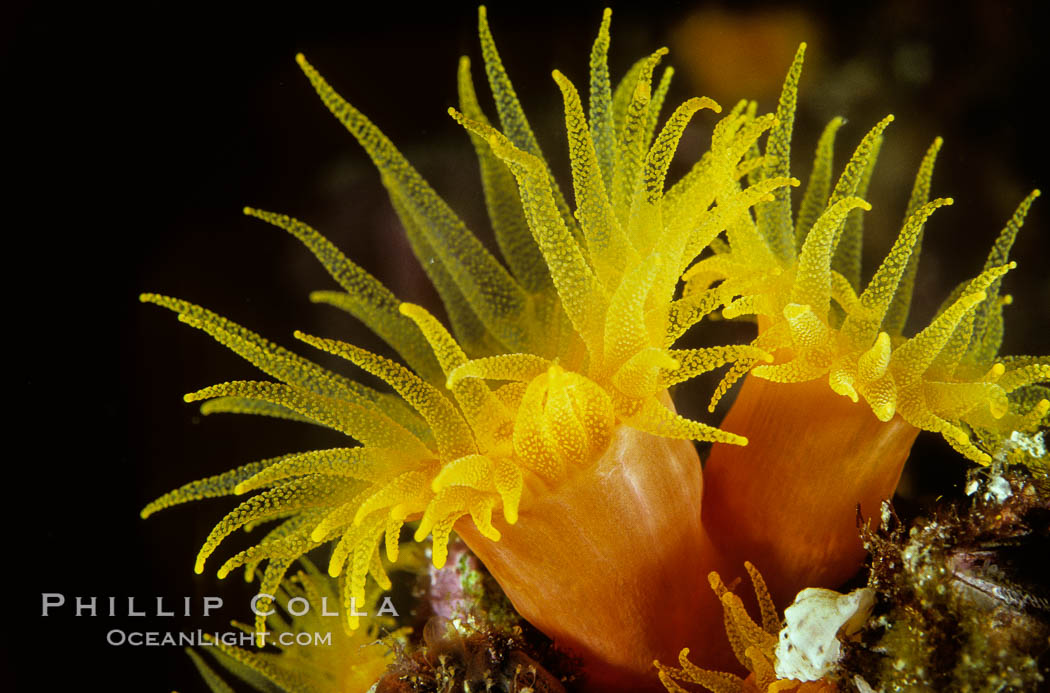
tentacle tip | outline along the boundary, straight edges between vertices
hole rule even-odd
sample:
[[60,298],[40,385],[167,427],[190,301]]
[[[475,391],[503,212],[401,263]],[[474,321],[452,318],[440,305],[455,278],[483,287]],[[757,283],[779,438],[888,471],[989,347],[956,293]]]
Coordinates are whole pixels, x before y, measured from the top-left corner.
[[243,482],[236,484],[233,490],[235,494],[239,495],[243,494],[249,490],[247,484]]
[[455,368],[446,376],[446,388],[450,390],[467,377],[472,377],[463,373],[462,368],[465,364],[461,364],[460,366]]
[[812,310],[809,304],[792,303],[788,303],[783,309],[782,313],[786,319],[793,320],[798,318]]
[[200,560],[194,567],[195,574],[200,575],[204,572],[204,563]]
[[873,413],[875,414],[876,418],[885,423],[890,421],[893,417],[895,413],[894,408],[884,407],[873,408]]
[[304,53],[298,52],[295,56],[295,60],[298,65],[303,68],[308,67],[309,63],[307,62]]

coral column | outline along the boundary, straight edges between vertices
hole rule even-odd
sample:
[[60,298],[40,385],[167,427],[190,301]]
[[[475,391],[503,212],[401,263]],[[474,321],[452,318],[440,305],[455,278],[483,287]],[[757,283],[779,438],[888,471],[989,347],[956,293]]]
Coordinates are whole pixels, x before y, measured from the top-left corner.
[[704,665],[728,667],[733,663],[723,630],[721,607],[705,579],[710,570],[724,570],[701,523],[702,470],[692,442],[660,438],[620,426],[605,454],[594,465],[579,471],[556,487],[532,495],[517,524],[495,523],[503,536],[497,543],[481,537],[471,522],[459,522],[457,531],[497,579],[519,613],[562,646],[583,659],[587,691],[663,691],[652,665],[654,659],[673,663],[682,647],[691,647]]
[[857,505],[863,517],[878,522],[881,501],[891,498],[918,430],[897,416],[885,423],[877,419],[865,402],[855,403],[833,392],[824,379],[794,384],[780,384],[749,376],[721,427],[749,438],[747,447],[714,446],[704,468],[703,524],[718,547],[731,561],[731,575],[738,575],[744,560],[750,560],[760,569],[778,606],[784,608],[800,589],[811,586],[836,587],[859,569],[864,555],[857,527]]

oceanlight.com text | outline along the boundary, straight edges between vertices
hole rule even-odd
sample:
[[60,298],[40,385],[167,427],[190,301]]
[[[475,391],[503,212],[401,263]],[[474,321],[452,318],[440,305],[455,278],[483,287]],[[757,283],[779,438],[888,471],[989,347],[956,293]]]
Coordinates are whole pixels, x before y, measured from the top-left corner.
[[332,646],[332,632],[284,632],[280,633],[266,632],[258,633],[239,631],[211,632],[202,630],[176,632],[170,631],[130,631],[119,629],[112,629],[106,633],[106,643],[115,647],[209,647],[220,643],[227,646],[252,647],[262,647],[266,645],[276,645],[282,647]]

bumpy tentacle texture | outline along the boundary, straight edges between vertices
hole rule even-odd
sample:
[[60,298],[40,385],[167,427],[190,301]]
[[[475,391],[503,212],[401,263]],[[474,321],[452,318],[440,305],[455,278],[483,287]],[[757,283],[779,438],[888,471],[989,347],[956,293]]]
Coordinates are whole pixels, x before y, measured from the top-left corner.
[[710,99],[691,99],[674,110],[661,129],[656,127],[667,79],[653,95],[650,78],[666,49],[642,59],[614,91],[606,68],[610,14],[606,12],[591,58],[590,113],[585,115],[577,88],[560,72],[553,76],[563,95],[576,205],[572,213],[554,181],[499,59],[482,7],[480,18],[482,52],[503,130],[492,127],[478,105],[466,57],[459,66],[460,108],[451,115],[466,128],[478,153],[488,210],[504,263],[492,255],[376,127],[334,91],[301,55],[297,61],[328,109],[345,125],[375,163],[415,252],[446,304],[451,332],[422,307],[403,302],[314,230],[296,219],[251,208],[244,212],[294,234],[316,255],[343,291],[317,293],[311,298],[345,309],[384,339],[404,361],[400,363],[337,340],[295,333],[307,345],[342,357],[391,386],[383,393],[333,373],[204,308],[173,298],[145,293],[141,300],[167,307],[274,378],[274,382],[229,382],[186,395],[187,402],[205,402],[202,411],[251,413],[307,421],[337,430],[361,445],[305,452],[251,463],[230,472],[186,485],[148,505],[142,516],[177,503],[215,496],[253,493],[216,525],[197,557],[197,572],[222,541],[238,529],[273,519],[280,522],[261,542],[227,560],[218,573],[266,564],[263,587],[274,588],[294,559],[320,545],[332,544],[329,574],[345,574],[343,602],[362,601],[368,576],[388,585],[379,557],[380,543],[394,561],[403,523],[418,519],[416,541],[432,535],[434,565],[445,563],[449,534],[461,517],[489,542],[501,539],[494,519],[514,525],[532,497],[559,486],[598,462],[620,427],[663,438],[745,445],[743,437],[677,415],[667,404],[667,387],[728,363],[771,361],[770,353],[751,345],[674,350],[673,342],[714,307],[677,294],[680,275],[719,233],[749,224],[751,207],[797,181],[776,174],[747,187],[739,179],[757,165],[751,153],[776,119],[750,117],[737,108],[717,124],[710,149],[681,181],[665,191],[667,171],[685,127],[698,111],[721,109]]
[[746,562],[745,567],[752,581],[760,612],[761,623],[756,623],[748,613],[740,597],[729,590],[716,571],[709,574],[709,583],[722,605],[726,632],[732,649],[740,665],[751,673],[747,680],[731,673],[707,670],[697,666],[689,660],[689,649],[683,649],[679,655],[680,669],[654,662],[660,680],[670,693],[688,693],[678,682],[697,684],[714,693],[823,693],[837,690],[834,684],[825,681],[803,682],[790,679],[779,679],[775,672],[775,652],[780,625],[780,620],[768,589],[760,573],[752,564]]
[[[246,213],[292,233],[313,252],[343,290],[315,292],[310,299],[344,309],[381,337],[399,356],[395,361],[338,340],[295,333],[308,346],[339,356],[390,386],[378,391],[315,364],[208,310],[174,298],[145,293],[141,300],[167,307],[252,363],[274,380],[221,383],[185,396],[205,412],[249,413],[315,423],[346,434],[349,446],[267,458],[187,485],[155,500],[141,514],[201,498],[250,494],[211,531],[197,558],[197,572],[225,538],[239,529],[277,521],[260,542],[226,560],[219,577],[240,566],[261,574],[261,591],[274,592],[292,562],[318,546],[331,546],[329,574],[342,577],[342,604],[351,621],[370,584],[389,586],[379,548],[395,561],[403,525],[417,521],[415,540],[432,537],[434,565],[446,562],[449,535],[455,528],[489,567],[523,616],[580,654],[594,690],[643,690],[656,684],[650,662],[687,644],[707,644],[720,604],[693,577],[766,550],[786,532],[780,558],[771,557],[771,593],[780,602],[801,587],[848,577],[858,559],[854,508],[890,494],[916,429],[938,431],[968,458],[987,463],[991,444],[1024,450],[1047,413],[1047,358],[996,356],[1002,332],[1001,278],[1013,266],[1006,256],[1031,197],[1002,233],[982,274],[959,288],[931,324],[912,338],[902,336],[924,223],[948,199],[928,200],[936,143],[920,170],[901,236],[863,291],[859,258],[863,197],[889,117],[867,135],[833,187],[832,151],[840,120],[833,121],[819,142],[815,169],[796,220],[791,210],[790,141],[802,52],[792,67],[776,113],[759,116],[755,103],[741,102],[714,125],[710,148],[676,184],[667,187],[668,170],[685,128],[698,112],[722,110],[710,99],[689,99],[658,126],[671,72],[651,86],[663,49],[639,60],[614,89],[607,66],[610,14],[607,10],[590,57],[588,110],[573,82],[559,71],[552,75],[563,98],[572,176],[573,206],[557,185],[502,64],[482,7],[478,23],[485,71],[499,113],[497,128],[480,108],[466,57],[459,67],[459,109],[449,109],[477,150],[486,204],[501,258],[491,254],[376,126],[335,92],[301,55],[296,60],[322,100],[373,159],[414,252],[446,305],[449,329],[422,307],[403,302],[316,231],[296,219],[251,208]],[[776,438],[764,411],[736,429],[747,385],[721,429],[677,415],[666,394],[669,387],[729,363],[712,405],[741,377],[798,391],[827,377],[819,392],[851,398],[865,419],[832,423],[833,455]],[[757,315],[760,333],[750,345],[677,350],[673,345],[688,329],[720,307],[725,317]],[[819,497],[839,539],[809,541],[776,511],[827,535],[821,512],[807,515],[824,478],[844,477],[871,488]],[[706,497],[692,440],[714,442]],[[745,465],[724,452],[746,444],[745,429],[759,449]],[[844,454],[856,448],[892,462],[885,470]]]
[[[858,506],[863,519],[878,524],[880,501],[891,498],[918,430],[938,432],[964,456],[983,465],[1005,454],[1037,471],[1044,451],[1038,429],[1050,408],[1044,383],[1050,376],[1050,361],[1045,357],[997,357],[1003,330],[1001,280],[1014,265],[1007,254],[1037,190],[1022,203],[997,240],[981,274],[957,288],[931,322],[911,338],[904,335],[924,226],[934,211],[953,202],[944,198],[929,200],[934,161],[942,142],[936,140],[922,160],[898,239],[865,286],[861,281],[860,253],[863,213],[871,207],[863,199],[890,115],[865,135],[834,184],[832,154],[841,119],[832,120],[819,140],[813,172],[794,220],[789,188],[778,187],[772,201],[759,203],[754,220],[741,215],[708,254],[686,270],[685,299],[704,306],[723,306],[724,317],[756,316],[759,330],[750,346],[775,355],[774,363],[760,364],[738,359],[716,390],[712,407],[736,379],[748,376],[722,425],[752,439],[745,452],[717,445],[706,460],[703,518],[706,529],[732,565],[761,556],[775,601],[785,606],[799,590],[808,586],[836,587],[856,572],[865,554],[857,533]],[[804,45],[789,71],[760,166],[750,171],[751,187],[788,174],[791,133]]]
[[[794,223],[789,188],[778,187],[773,201],[758,204],[756,223],[740,223],[728,229],[726,243],[715,246],[716,252],[688,269],[686,294],[699,302],[716,299],[723,303],[725,317],[756,316],[761,330],[751,346],[777,354],[776,362],[750,368],[750,375],[778,383],[798,383],[826,377],[831,390],[856,402],[862,397],[879,420],[889,422],[896,414],[916,428],[940,433],[951,446],[976,463],[989,464],[994,446],[979,444],[1018,432],[1032,434],[1048,411],[1047,389],[1036,384],[1050,380],[1050,357],[998,357],[1003,331],[1002,307],[1011,300],[999,294],[1003,275],[1016,265],[1007,256],[1037,190],[1024,200],[998,238],[980,275],[958,287],[928,326],[909,338],[903,334],[914,284],[924,226],[934,210],[953,203],[950,198],[929,199],[934,162],[942,142],[938,137],[921,163],[898,239],[865,287],[861,285],[860,255],[863,214],[870,206],[863,198],[891,115],[886,117],[864,137],[832,188],[832,150],[841,119],[832,120],[818,144],[813,173]],[[778,123],[767,140],[765,165],[751,172],[752,186],[772,178],[786,176],[803,45],[787,78],[777,113]],[[734,381],[749,370],[747,361],[739,361],[716,391],[711,408]]]

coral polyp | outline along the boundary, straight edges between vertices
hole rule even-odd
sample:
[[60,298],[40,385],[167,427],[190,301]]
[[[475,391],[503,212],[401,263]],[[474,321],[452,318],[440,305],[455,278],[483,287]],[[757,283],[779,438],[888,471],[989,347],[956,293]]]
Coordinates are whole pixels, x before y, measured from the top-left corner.
[[[674,554],[708,543],[700,523],[699,461],[690,443],[661,447],[660,438],[745,445],[741,436],[675,414],[666,388],[729,362],[770,360],[770,354],[747,345],[674,350],[673,343],[710,309],[678,296],[678,278],[715,237],[773,191],[796,181],[777,176],[743,189],[736,180],[753,166],[747,156],[774,118],[749,119],[736,109],[715,127],[711,150],[689,175],[665,193],[666,172],[685,127],[697,111],[721,109],[707,98],[687,101],[655,132],[667,82],[654,93],[649,81],[665,49],[641,59],[613,91],[606,66],[610,13],[606,13],[591,58],[591,113],[585,117],[575,85],[558,72],[553,75],[564,97],[576,202],[575,214],[562,201],[500,62],[483,11],[479,14],[482,49],[504,132],[491,127],[476,102],[467,61],[460,68],[461,111],[451,114],[467,128],[478,149],[492,221],[509,269],[492,256],[373,124],[340,97],[300,55],[299,64],[329,110],[347,127],[375,162],[417,255],[445,301],[452,332],[420,306],[403,303],[311,228],[292,218],[252,209],[245,212],[287,230],[309,246],[345,291],[319,298],[347,309],[377,332],[404,360],[407,366],[340,341],[296,333],[308,345],[345,358],[393,388],[383,394],[321,368],[200,307],[152,294],[142,298],[178,311],[181,320],[208,332],[280,382],[228,382],[187,395],[187,401],[207,401],[207,410],[246,411],[304,419],[339,430],[362,446],[316,451],[263,461],[168,494],[143,512],[206,495],[257,493],[237,507],[212,531],[198,557],[197,572],[225,537],[249,523],[285,518],[262,542],[226,561],[219,574],[267,560],[262,586],[274,588],[292,560],[318,546],[331,542],[330,575],[348,573],[343,601],[362,602],[367,574],[388,585],[378,554],[381,542],[393,561],[404,522],[417,520],[416,540],[432,536],[434,565],[444,565],[448,537],[460,518],[470,517],[462,533],[498,576],[520,571],[526,556],[488,549],[489,541],[541,552],[529,523],[543,523],[548,512],[565,513],[570,527],[552,526],[538,535],[557,546],[544,552],[566,557],[546,581],[506,588],[519,611],[597,663],[612,677],[643,676],[654,656],[672,655],[712,607],[691,581],[656,595],[625,596],[619,571],[662,574]],[[637,622],[613,648],[601,615],[564,627],[582,597],[618,600]],[[651,525],[652,556],[641,556],[633,541],[615,541],[617,521],[607,515],[619,506]],[[580,582],[571,569],[593,546],[610,552],[605,578]],[[649,612],[689,603],[673,630],[652,623]],[[615,483],[590,489],[598,469]],[[596,543],[593,532],[609,524],[609,541]]]
[[683,649],[678,657],[681,668],[676,669],[656,662],[659,679],[670,693],[687,693],[679,682],[697,684],[714,693],[774,693],[791,691],[797,693],[829,693],[838,689],[832,683],[821,680],[801,681],[779,675],[776,669],[777,660],[776,651],[781,622],[768,589],[759,571],[751,563],[746,563],[745,568],[752,582],[760,613],[760,623],[756,623],[748,613],[741,598],[728,589],[717,572],[711,572],[708,578],[711,588],[718,597],[723,609],[725,626],[731,648],[738,661],[750,674],[746,679],[727,672],[712,671],[698,667],[689,660],[689,648]]
[[[1034,439],[1048,411],[1046,357],[999,357],[1008,251],[1036,192],[1024,201],[996,243],[982,272],[954,292],[927,328],[903,336],[925,223],[948,199],[929,199],[937,140],[921,164],[900,236],[868,283],[861,287],[860,244],[866,190],[889,117],[867,134],[832,187],[832,150],[841,119],[832,120],[818,146],[816,163],[797,216],[792,212],[791,137],[805,45],[795,55],[776,112],[759,116],[757,102],[741,101],[726,112],[710,98],[690,98],[661,119],[672,70],[653,82],[666,48],[639,59],[615,86],[608,70],[611,12],[606,10],[589,58],[588,107],[565,73],[551,74],[563,100],[573,195],[563,195],[517,98],[481,7],[478,24],[484,68],[498,114],[498,127],[481,109],[467,57],[458,64],[459,107],[448,111],[473,143],[498,256],[486,247],[377,127],[336,92],[301,54],[296,61],[322,101],[373,160],[414,253],[443,301],[448,326],[424,306],[404,302],[317,231],[297,218],[249,207],[245,213],[296,236],[342,289],[310,296],[348,311],[389,345],[393,359],[331,337],[295,332],[305,347],[342,358],[381,384],[375,388],[312,362],[205,308],[175,298],[143,293],[141,300],[168,308],[273,378],[222,383],[185,395],[205,412],[250,413],[317,424],[346,435],[347,446],[270,457],[182,487],[149,504],[142,515],[193,499],[248,495],[207,536],[194,566],[199,574],[227,536],[263,522],[278,522],[261,540],[222,563],[220,578],[239,567],[261,575],[260,592],[275,593],[294,561],[326,546],[328,574],[339,579],[348,628],[361,627],[356,608],[374,588],[391,589],[384,561],[397,561],[406,525],[416,542],[431,541],[434,568],[443,568],[454,531],[484,563],[519,614],[579,660],[586,690],[678,690],[675,680],[782,691],[788,685],[773,674],[777,610],[805,586],[837,586],[855,574],[864,555],[856,524],[892,495],[917,432],[934,430],[971,461],[987,464],[1006,439]],[[746,380],[722,425],[685,418],[676,411],[670,389],[726,365],[729,369],[712,396],[711,409],[741,377]],[[711,315],[756,318],[759,332],[751,343],[677,349],[684,334]],[[709,149],[672,185],[667,175],[687,127],[697,117],[714,119]],[[731,579],[746,565],[756,588],[764,625],[757,626],[717,575]],[[697,667],[736,668],[741,663],[753,670],[752,682]],[[694,441],[713,444],[703,470]],[[674,660],[685,647],[681,671],[652,665]],[[767,585],[747,561],[761,561]],[[799,689],[825,690],[822,680]]]
[[[769,570],[771,591],[781,606],[805,586],[835,586],[856,572],[864,555],[857,532],[857,511],[877,523],[880,503],[892,496],[917,431],[939,432],[954,449],[981,465],[992,461],[988,442],[1013,434],[1034,435],[1050,407],[1046,388],[1036,384],[1050,380],[1050,362],[1044,357],[999,357],[1003,329],[1001,278],[1015,266],[1007,256],[1037,190],[1024,200],[999,235],[980,275],[956,288],[929,324],[910,339],[902,334],[910,306],[924,227],[932,212],[953,202],[949,198],[928,199],[940,138],[931,145],[919,167],[898,239],[862,290],[860,256],[863,216],[871,207],[863,198],[886,130],[894,118],[887,116],[864,136],[832,188],[833,146],[842,119],[832,120],[819,140],[813,172],[797,214],[793,216],[789,188],[778,188],[775,200],[758,205],[755,221],[729,229],[724,242],[685,272],[685,295],[723,304],[724,317],[754,316],[759,328],[751,346],[774,355],[773,364],[738,361],[715,390],[711,407],[738,377],[748,377],[723,424],[755,441],[743,454],[716,445],[704,466],[709,490],[704,520],[720,548],[737,564],[761,555]],[[765,150],[768,163],[756,177],[782,175],[786,168],[804,46],[789,72],[777,111],[778,126],[771,132]]]
[[[268,636],[276,651],[260,651],[229,644],[221,639],[209,638],[209,646],[202,648],[225,670],[261,690],[334,691],[347,692],[368,690],[394,660],[393,650],[405,638],[408,629],[397,630],[390,615],[373,617],[367,628],[350,631],[333,624],[338,618],[324,612],[321,607],[338,602],[333,583],[308,561],[303,560],[303,568],[288,578],[276,592],[276,603],[260,604],[260,610],[267,613]],[[191,649],[186,649],[211,691],[232,691],[204,657]],[[304,644],[301,634],[328,634],[324,645]],[[366,607],[375,614],[378,589],[372,589]],[[251,626],[235,624],[245,632],[251,632]]]

